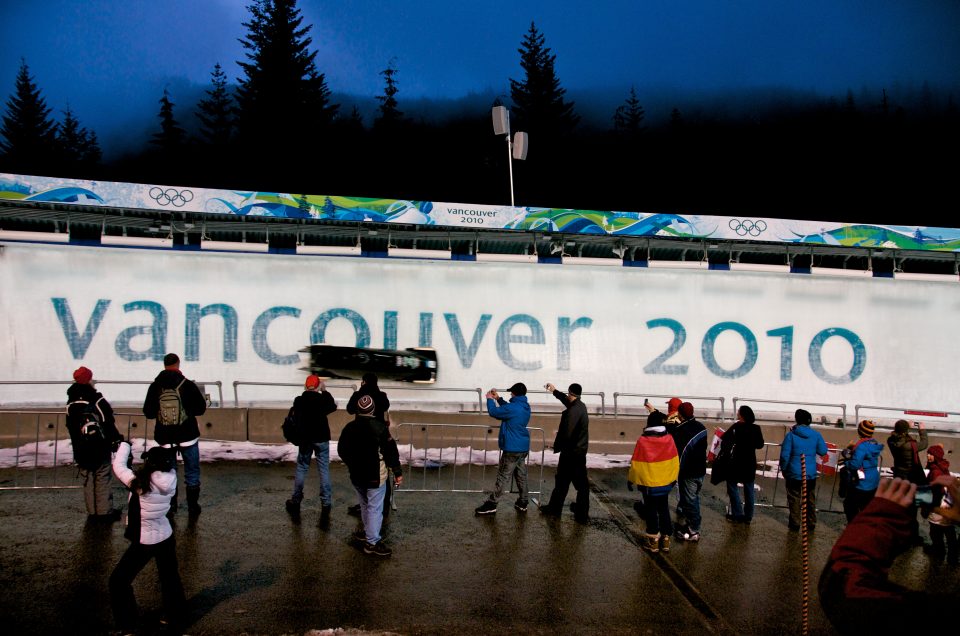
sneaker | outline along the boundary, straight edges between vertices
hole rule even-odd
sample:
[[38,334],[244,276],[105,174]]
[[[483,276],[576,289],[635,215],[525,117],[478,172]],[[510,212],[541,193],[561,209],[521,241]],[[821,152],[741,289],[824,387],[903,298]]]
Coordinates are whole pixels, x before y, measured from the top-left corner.
[[689,532],[689,530],[686,526],[680,525],[675,526],[674,537],[680,541],[684,541],[686,536]]
[[641,540],[641,548],[649,552],[654,553],[659,552],[659,534],[645,534]]
[[683,533],[683,540],[689,542],[698,542],[700,539],[700,534],[698,531],[690,530],[689,529]]
[[671,540],[669,535],[664,534],[659,537],[659,550],[664,553],[670,553],[670,548]]
[[390,548],[381,540],[375,544],[365,543],[363,550],[366,554],[382,557],[388,557],[392,555],[392,549]]
[[366,535],[364,530],[358,530],[351,534],[350,540],[354,542],[359,542],[366,545]]
[[475,509],[475,514],[479,515],[496,514],[497,504],[489,500],[487,500],[480,506]]
[[519,512],[526,513],[528,508],[528,503],[526,502],[517,501],[514,505],[514,508]]

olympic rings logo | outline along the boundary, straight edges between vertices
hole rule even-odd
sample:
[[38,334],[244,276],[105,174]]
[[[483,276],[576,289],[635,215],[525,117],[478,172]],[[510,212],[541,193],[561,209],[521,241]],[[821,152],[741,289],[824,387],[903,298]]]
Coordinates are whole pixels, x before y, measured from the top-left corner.
[[767,223],[762,219],[755,221],[747,219],[742,220],[734,218],[730,220],[728,225],[731,230],[735,231],[737,235],[744,236],[748,235],[756,237],[767,230]]
[[149,196],[159,204],[163,206],[172,205],[175,207],[181,207],[193,200],[194,194],[189,190],[179,191],[173,188],[163,189],[159,187],[152,187],[149,192]]

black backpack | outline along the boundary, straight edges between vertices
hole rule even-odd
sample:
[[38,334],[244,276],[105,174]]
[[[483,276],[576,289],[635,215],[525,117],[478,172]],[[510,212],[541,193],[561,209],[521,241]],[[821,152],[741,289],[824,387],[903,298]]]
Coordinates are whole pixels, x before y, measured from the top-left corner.
[[93,470],[99,467],[110,454],[110,444],[107,440],[104,430],[104,416],[98,405],[99,398],[93,402],[85,400],[77,400],[68,404],[68,413],[71,406],[79,405],[84,408],[79,415],[81,422],[74,443],[74,458],[77,465],[86,470]]
[[302,443],[303,436],[303,432],[300,426],[293,407],[291,407],[282,424],[282,432],[285,439],[293,445],[298,446]]

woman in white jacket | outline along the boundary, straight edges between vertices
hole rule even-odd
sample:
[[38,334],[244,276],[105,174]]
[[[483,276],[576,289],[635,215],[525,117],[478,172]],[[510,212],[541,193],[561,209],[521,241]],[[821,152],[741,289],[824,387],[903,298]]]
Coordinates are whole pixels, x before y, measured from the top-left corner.
[[118,627],[125,632],[132,630],[137,624],[138,608],[131,583],[151,559],[156,559],[162,594],[166,621],[179,621],[186,603],[178,568],[175,541],[167,513],[177,485],[174,457],[170,450],[155,446],[143,454],[144,464],[135,472],[127,466],[131,448],[127,442],[121,442],[113,461],[113,472],[130,490],[126,535],[131,542],[110,576],[109,587],[113,612]]

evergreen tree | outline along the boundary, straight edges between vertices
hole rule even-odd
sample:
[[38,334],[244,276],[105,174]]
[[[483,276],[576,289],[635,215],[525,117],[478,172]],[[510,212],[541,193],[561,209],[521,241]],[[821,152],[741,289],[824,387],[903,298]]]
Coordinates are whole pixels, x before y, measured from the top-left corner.
[[173,154],[182,148],[186,135],[184,131],[174,117],[174,103],[170,100],[168,92],[165,88],[160,102],[161,106],[158,116],[161,121],[161,130],[152,136],[151,143],[158,147],[162,154]]
[[394,127],[402,121],[403,117],[403,112],[398,109],[398,103],[395,96],[399,91],[396,78],[398,71],[395,66],[395,60],[390,60],[386,69],[380,72],[380,75],[384,77],[385,83],[384,94],[375,97],[380,103],[378,109],[380,113],[374,123],[374,127],[387,128]]
[[241,40],[248,62],[238,62],[244,73],[237,90],[239,135],[247,143],[260,148],[281,146],[302,148],[318,141],[335,117],[338,106],[330,103],[330,93],[323,74],[318,72],[315,63],[316,52],[309,51],[311,25],[301,26],[303,20],[295,0],[255,0],[247,8],[252,18],[243,24],[248,34]]
[[225,148],[232,139],[234,126],[234,112],[233,101],[227,85],[227,77],[218,62],[211,74],[212,88],[206,91],[207,97],[200,101],[195,114],[201,123],[200,133],[206,142],[217,148]]
[[55,155],[57,125],[50,117],[51,112],[30,74],[26,61],[21,57],[21,64],[16,78],[14,94],[8,99],[0,130],[0,150],[4,153],[7,165],[16,170],[26,173],[43,173],[45,167],[49,167],[51,157]]
[[63,121],[58,128],[57,137],[58,155],[64,169],[71,170],[89,168],[98,165],[102,155],[95,133],[81,126],[79,121],[72,112],[71,108],[67,105]]
[[618,106],[613,116],[614,130],[620,133],[631,134],[636,134],[642,131],[645,127],[642,123],[645,116],[645,112],[636,95],[635,88],[631,87],[629,96],[622,105]]
[[513,110],[521,127],[533,136],[541,137],[539,133],[544,133],[542,143],[549,143],[551,135],[561,135],[572,131],[579,121],[579,116],[574,113],[574,103],[565,101],[566,90],[561,87],[555,72],[555,56],[545,44],[545,38],[531,21],[531,25],[518,50],[521,56],[521,67],[526,75],[523,80],[510,79]]

